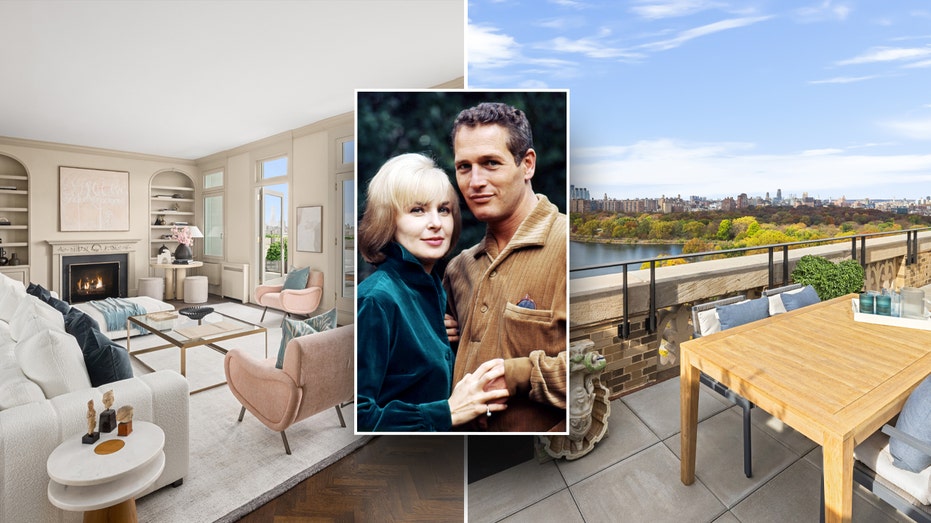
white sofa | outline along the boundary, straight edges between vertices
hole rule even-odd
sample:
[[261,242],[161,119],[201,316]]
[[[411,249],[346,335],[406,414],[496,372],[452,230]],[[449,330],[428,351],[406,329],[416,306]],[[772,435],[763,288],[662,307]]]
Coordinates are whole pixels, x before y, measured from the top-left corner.
[[114,408],[124,405],[133,405],[135,419],[153,422],[164,430],[166,463],[163,473],[143,495],[170,484],[180,484],[189,470],[189,390],[187,380],[174,371],[161,371],[92,387],[81,349],[74,337],[65,333],[62,313],[27,292],[21,283],[0,274],[0,521],[59,522],[82,521],[81,513],[63,511],[53,506],[47,499],[48,477],[46,467],[47,456],[65,439],[76,437],[87,429],[86,416],[88,400],[94,399],[98,413],[103,409],[102,398],[104,392],[113,389],[115,399]]

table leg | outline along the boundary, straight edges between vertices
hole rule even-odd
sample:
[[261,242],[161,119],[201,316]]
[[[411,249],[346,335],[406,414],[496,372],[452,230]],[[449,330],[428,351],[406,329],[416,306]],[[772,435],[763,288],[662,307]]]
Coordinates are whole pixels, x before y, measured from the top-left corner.
[[174,269],[164,269],[165,275],[165,300],[174,300],[175,298]]
[[130,499],[111,507],[85,512],[83,519],[84,523],[138,523],[135,499],[130,497]]
[[186,268],[180,267],[175,269],[176,275],[176,290],[175,294],[177,300],[184,300],[184,281],[186,277]]
[[850,522],[852,517],[853,479],[853,438],[846,438],[833,434],[827,434],[823,446],[825,522]]
[[680,436],[681,452],[681,468],[680,473],[682,484],[690,485],[694,482],[695,470],[697,434],[698,400],[700,381],[699,382],[700,371],[691,365],[686,351],[682,351],[680,369],[680,414],[681,432]]

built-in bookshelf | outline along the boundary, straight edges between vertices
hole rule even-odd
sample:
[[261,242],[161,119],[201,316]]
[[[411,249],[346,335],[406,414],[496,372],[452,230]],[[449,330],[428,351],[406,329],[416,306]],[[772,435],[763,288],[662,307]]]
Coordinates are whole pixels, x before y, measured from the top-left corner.
[[164,171],[155,175],[150,184],[150,207],[149,222],[150,226],[149,253],[150,258],[155,258],[161,246],[164,245],[173,252],[179,243],[170,237],[172,227],[178,225],[194,225],[194,216],[195,192],[193,180],[185,174],[177,171]]
[[29,179],[24,167],[13,159],[0,155],[0,271],[12,278],[29,283]]

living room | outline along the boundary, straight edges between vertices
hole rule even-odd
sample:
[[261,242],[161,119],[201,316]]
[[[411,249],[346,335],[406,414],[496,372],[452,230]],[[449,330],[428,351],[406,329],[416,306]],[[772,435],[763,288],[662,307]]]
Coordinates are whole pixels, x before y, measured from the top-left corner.
[[[55,245],[79,243],[93,247],[115,242],[129,243],[128,296],[137,295],[139,278],[164,274],[150,266],[160,245],[153,228],[157,214],[152,189],[164,175],[190,182],[193,215],[188,220],[208,237],[194,241],[194,259],[216,267],[225,264],[251,267],[248,284],[238,291],[247,298],[264,274],[257,195],[270,182],[287,184],[287,216],[296,224],[297,208],[320,207],[322,212],[322,247],[317,253],[298,249],[292,237],[286,257],[288,267],[307,267],[325,273],[320,311],[338,308],[340,325],[353,322],[352,295],[344,293],[343,224],[352,209],[344,208],[343,189],[352,187],[353,165],[343,154],[353,148],[355,89],[464,88],[464,1],[431,2],[366,0],[357,2],[149,2],[145,3],[55,2],[4,2],[0,7],[0,54],[6,80],[0,86],[0,174],[11,176],[25,203],[3,211],[15,226],[0,232],[6,257],[16,253],[17,262],[0,267],[2,273],[25,284],[32,282],[61,293],[61,277],[56,262]],[[62,211],[62,168],[126,174],[128,226],[76,227]],[[222,234],[205,227],[205,196],[223,195]],[[257,176],[264,160],[286,158],[286,172],[268,181]],[[204,187],[204,177],[222,172],[223,185],[208,191]],[[220,240],[220,254],[208,255],[203,249],[209,239]],[[220,284],[210,286],[212,300],[227,292]],[[277,434],[271,434],[275,452],[283,454]],[[57,516],[68,520],[81,515],[60,510]],[[196,412],[191,411],[191,431],[195,430]]]

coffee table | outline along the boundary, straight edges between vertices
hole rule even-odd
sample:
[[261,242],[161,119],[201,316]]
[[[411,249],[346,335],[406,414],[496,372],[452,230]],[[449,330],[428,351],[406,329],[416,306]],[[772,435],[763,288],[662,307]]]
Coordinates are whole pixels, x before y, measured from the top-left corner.
[[[111,521],[137,522],[135,497],[154,483],[164,470],[165,462],[164,445],[165,435],[159,426],[143,421],[133,421],[133,430],[128,436],[120,437],[115,429],[109,433],[103,433],[95,444],[83,444],[81,440],[82,434],[75,434],[64,441],[50,454],[46,464],[49,477],[48,494],[50,502],[57,507],[69,511],[84,511],[84,522]],[[115,442],[123,443],[122,447],[110,453],[97,453]]]
[[[136,357],[137,361],[150,370],[156,371],[136,356],[172,347],[180,348],[180,373],[186,377],[187,363],[187,349],[204,346],[225,355],[228,350],[216,344],[223,341],[259,334],[263,334],[265,338],[265,356],[268,357],[268,342],[267,331],[265,327],[215,311],[200,320],[194,320],[180,314],[174,318],[166,319],[164,313],[154,313],[128,317],[127,322],[126,349],[130,355]],[[131,350],[131,341],[133,334],[137,333],[136,325],[169,343],[135,350]],[[226,381],[190,391],[193,394],[224,385]]]

